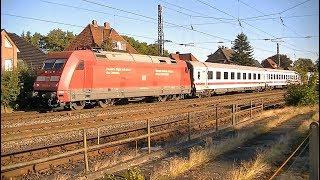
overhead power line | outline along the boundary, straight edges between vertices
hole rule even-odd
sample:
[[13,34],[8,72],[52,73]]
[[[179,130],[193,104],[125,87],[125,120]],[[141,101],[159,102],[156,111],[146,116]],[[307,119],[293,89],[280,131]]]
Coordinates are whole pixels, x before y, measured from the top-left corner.
[[284,10],[278,13],[281,14],[295,8],[306,3],[307,2],[312,0],[307,0],[305,1],[304,1],[295,5]]

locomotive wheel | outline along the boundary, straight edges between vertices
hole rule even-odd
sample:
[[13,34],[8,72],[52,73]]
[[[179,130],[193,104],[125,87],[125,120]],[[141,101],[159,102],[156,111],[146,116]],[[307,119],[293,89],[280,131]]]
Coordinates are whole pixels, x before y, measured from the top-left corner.
[[103,108],[108,107],[106,106],[114,105],[114,101],[115,103],[114,99],[102,99],[104,100],[99,100],[98,103],[99,106]]
[[162,95],[158,97],[158,101],[161,102],[163,102],[167,100],[168,96],[166,95]]
[[84,108],[85,104],[85,101],[75,101],[77,102],[72,102],[71,105],[72,109],[76,110],[80,110]]

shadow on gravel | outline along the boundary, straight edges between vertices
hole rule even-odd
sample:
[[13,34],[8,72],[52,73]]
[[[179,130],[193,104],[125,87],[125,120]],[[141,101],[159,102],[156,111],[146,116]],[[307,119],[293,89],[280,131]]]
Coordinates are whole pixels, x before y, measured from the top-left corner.
[[245,142],[240,146],[236,149],[227,152],[217,157],[216,157],[214,161],[218,163],[222,163],[238,165],[242,162],[252,160],[252,158],[256,156],[259,152],[271,147],[272,144],[278,139],[290,131],[296,128],[303,123],[303,120],[310,118],[314,115],[315,111],[311,111],[311,112],[304,114],[300,114],[293,117],[279,126],[274,128],[270,131],[259,135]]

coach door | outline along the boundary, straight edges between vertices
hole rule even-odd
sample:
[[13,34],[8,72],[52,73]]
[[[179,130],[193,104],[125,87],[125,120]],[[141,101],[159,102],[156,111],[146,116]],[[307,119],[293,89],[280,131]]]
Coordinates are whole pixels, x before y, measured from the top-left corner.
[[90,100],[92,95],[92,90],[93,74],[93,67],[91,63],[93,62],[90,61],[85,61],[84,64],[84,75],[83,73],[84,78],[83,83],[84,83],[83,85],[83,89],[85,97],[85,100]]

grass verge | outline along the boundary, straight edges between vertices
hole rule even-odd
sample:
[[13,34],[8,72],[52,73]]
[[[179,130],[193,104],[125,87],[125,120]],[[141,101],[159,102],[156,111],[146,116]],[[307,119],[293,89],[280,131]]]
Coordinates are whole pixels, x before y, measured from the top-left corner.
[[319,119],[318,113],[314,115],[313,114],[312,118],[305,121],[294,131],[289,132],[283,136],[274,144],[268,149],[262,152],[257,154],[257,155],[252,161],[243,163],[238,167],[232,170],[229,175],[229,179],[246,180],[254,179],[258,179],[266,173],[272,171],[272,164],[277,161],[282,159],[284,154],[290,151],[290,147],[294,142],[296,140],[308,131],[310,123]]
[[[269,131],[273,128],[289,120],[296,115],[306,113],[311,111],[316,108],[305,107],[301,108],[293,107],[288,107],[278,110],[265,111],[261,114],[260,118],[267,117],[271,115],[279,115],[275,120],[270,121],[263,125],[259,125],[258,127],[254,126],[250,129],[244,132],[238,133],[234,136],[227,139],[220,143],[215,145],[211,145],[203,148],[197,147],[191,149],[188,159],[184,158],[177,157],[173,158],[167,163],[163,163],[161,167],[156,167],[151,175],[150,179],[170,179],[174,178],[191,169],[201,165],[211,160],[220,155],[237,147],[242,144],[246,141],[258,135]],[[258,167],[261,163],[252,164]]]

